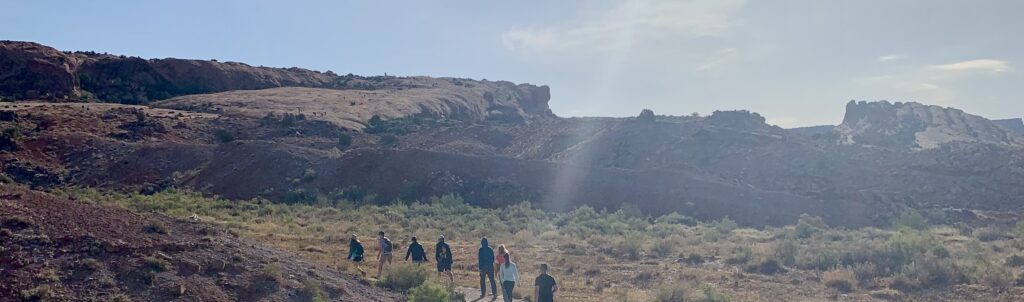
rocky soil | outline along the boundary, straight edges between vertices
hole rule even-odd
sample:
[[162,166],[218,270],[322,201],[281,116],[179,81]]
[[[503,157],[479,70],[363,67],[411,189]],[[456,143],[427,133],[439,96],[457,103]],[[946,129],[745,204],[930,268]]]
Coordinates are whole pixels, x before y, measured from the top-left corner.
[[0,300],[91,301],[115,301],[126,298],[136,301],[311,301],[315,297],[345,301],[400,301],[401,296],[365,284],[352,276],[237,236],[212,225],[195,221],[181,221],[157,214],[135,213],[124,209],[97,205],[71,200],[13,185],[0,185],[0,279]]

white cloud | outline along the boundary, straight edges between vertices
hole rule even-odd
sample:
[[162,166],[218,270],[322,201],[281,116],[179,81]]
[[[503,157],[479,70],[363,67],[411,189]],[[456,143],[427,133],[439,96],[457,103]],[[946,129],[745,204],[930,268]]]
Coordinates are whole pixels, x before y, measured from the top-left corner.
[[704,63],[697,67],[697,70],[700,71],[711,70],[724,63],[734,57],[737,52],[737,48],[727,48],[720,50],[716,53],[708,58]]
[[898,60],[905,58],[905,56],[904,55],[896,54],[891,54],[883,56],[882,56],[876,59],[880,62],[885,62],[889,61]]
[[1009,70],[1008,62],[1002,60],[990,59],[978,59],[966,61],[939,65],[932,65],[927,68],[931,69],[949,71],[963,71],[978,70],[994,72],[1003,72]]
[[583,14],[564,24],[547,25],[533,28],[512,28],[503,33],[502,38],[505,47],[513,51],[528,52],[588,51],[619,50],[631,47],[644,47],[665,39],[674,39],[689,37],[717,36],[728,32],[736,23],[733,16],[745,4],[745,0],[627,0],[601,10]]

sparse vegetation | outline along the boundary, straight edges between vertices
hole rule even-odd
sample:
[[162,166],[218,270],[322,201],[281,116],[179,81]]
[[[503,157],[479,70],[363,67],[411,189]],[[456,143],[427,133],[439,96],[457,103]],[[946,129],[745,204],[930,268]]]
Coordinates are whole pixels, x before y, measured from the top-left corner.
[[451,295],[449,290],[443,286],[433,282],[426,282],[409,291],[409,296],[408,301],[413,302],[437,302],[452,301]]
[[225,129],[216,129],[213,134],[216,141],[222,143],[227,143],[231,142],[235,140],[235,135],[231,132]]
[[427,275],[428,273],[425,267],[418,265],[414,265],[405,263],[401,263],[390,267],[379,282],[379,286],[403,292],[406,292],[423,284],[427,279]]
[[[332,265],[346,253],[347,233],[368,236],[382,229],[394,235],[398,247],[405,246],[404,234],[418,234],[424,239],[444,233],[452,241],[457,259],[472,259],[480,237],[487,236],[493,241],[507,244],[520,259],[553,263],[554,273],[564,280],[576,280],[579,286],[567,286],[562,290],[594,299],[624,295],[641,300],[654,300],[686,292],[689,301],[720,301],[729,297],[713,288],[731,288],[735,270],[771,276],[778,273],[821,276],[820,284],[808,284],[808,292],[822,292],[827,288],[852,294],[888,296],[901,295],[885,288],[911,293],[962,284],[974,284],[990,287],[1013,287],[1020,272],[1018,240],[1009,236],[990,238],[965,237],[953,226],[930,226],[922,231],[901,225],[888,229],[838,229],[819,224],[813,216],[800,219],[810,232],[797,232],[797,226],[757,229],[741,228],[729,219],[697,224],[677,213],[654,218],[634,216],[627,211],[610,212],[583,206],[567,213],[542,211],[525,202],[499,209],[478,208],[453,195],[417,202],[401,202],[385,205],[369,204],[354,200],[369,198],[358,186],[339,189],[317,202],[316,194],[303,193],[305,202],[275,203],[264,200],[234,201],[203,197],[198,194],[171,189],[151,195],[107,193],[89,189],[57,191],[77,199],[147,211],[156,211],[183,218],[195,214],[249,237],[256,238]],[[426,268],[395,263],[377,285],[406,292],[426,282],[438,282]],[[477,276],[471,267],[457,267],[457,281],[463,286],[475,286]],[[704,288],[693,286],[669,289],[669,285],[688,280],[713,284],[705,296]],[[705,260],[732,266],[725,275],[706,269]],[[264,274],[274,280],[283,280],[281,271],[272,264],[264,268]],[[697,269],[699,276],[682,278],[680,271]],[[419,294],[436,293],[436,288],[426,285]],[[745,277],[737,282],[762,282]],[[354,267],[344,266],[357,273]]]

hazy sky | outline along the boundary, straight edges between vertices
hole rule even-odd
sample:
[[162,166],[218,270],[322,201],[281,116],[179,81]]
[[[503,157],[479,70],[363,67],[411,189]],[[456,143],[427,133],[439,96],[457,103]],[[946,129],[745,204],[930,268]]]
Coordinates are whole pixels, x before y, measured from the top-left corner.
[[154,58],[171,57],[235,61],[275,67],[300,67],[336,73],[450,76],[551,85],[553,110],[560,116],[630,116],[647,107],[659,114],[709,113],[717,109],[747,109],[761,113],[771,122],[784,127],[839,123],[847,100],[909,100],[954,107],[992,118],[1024,116],[1024,19],[1024,1],[819,1],[667,0],[633,1],[151,1],[1,1],[0,39],[36,41],[63,50],[89,50]]

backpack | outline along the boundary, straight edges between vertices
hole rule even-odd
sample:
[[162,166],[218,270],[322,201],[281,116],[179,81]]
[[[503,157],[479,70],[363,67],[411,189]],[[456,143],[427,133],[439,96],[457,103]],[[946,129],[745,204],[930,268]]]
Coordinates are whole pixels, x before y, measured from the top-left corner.
[[383,253],[388,254],[389,254],[392,252],[393,246],[392,248],[392,243],[390,239],[384,236]]

